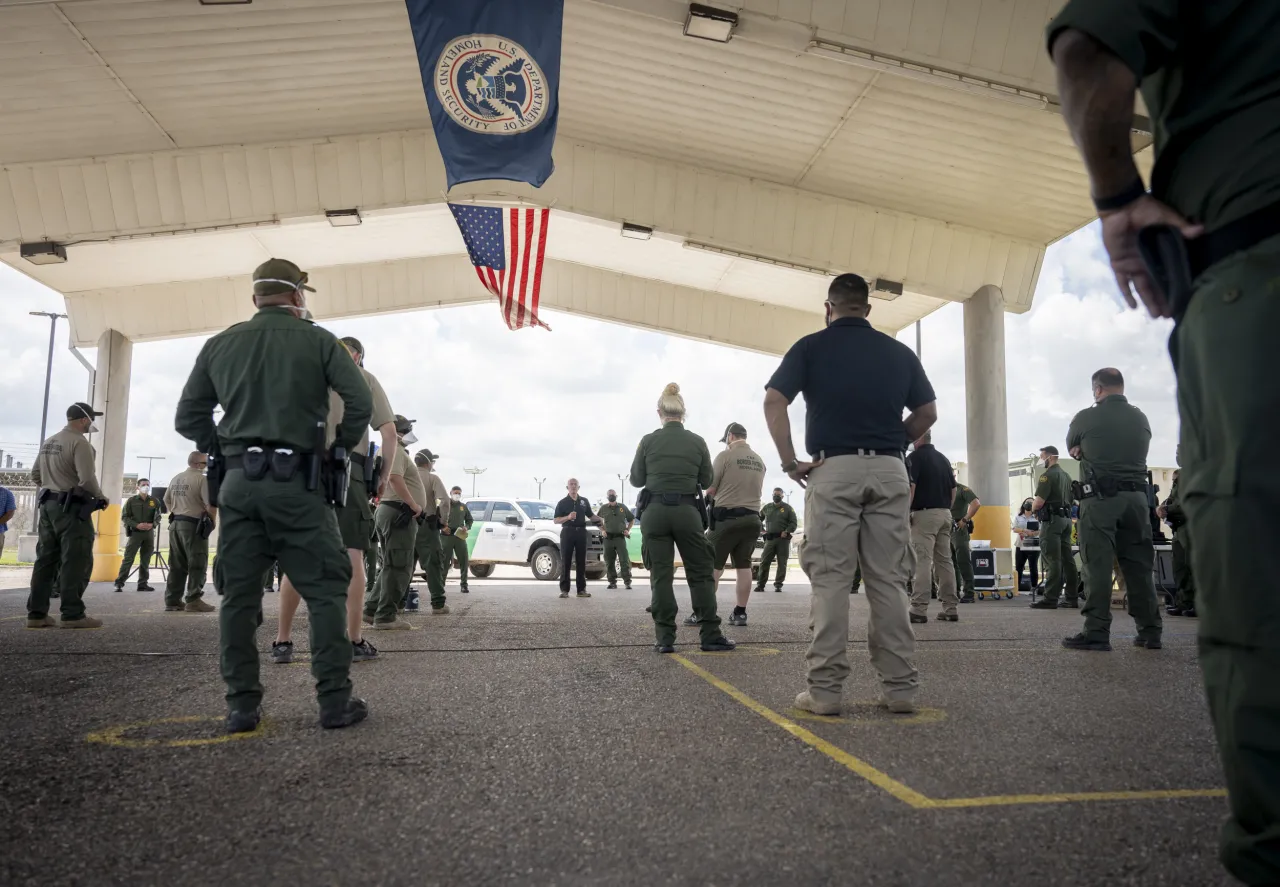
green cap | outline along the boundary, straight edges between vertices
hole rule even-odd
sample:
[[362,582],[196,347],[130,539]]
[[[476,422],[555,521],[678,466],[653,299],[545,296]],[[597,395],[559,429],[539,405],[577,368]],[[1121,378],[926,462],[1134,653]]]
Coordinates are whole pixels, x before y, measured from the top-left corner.
[[353,336],[342,337],[340,341],[351,351],[362,358],[365,354],[365,349],[361,342]]
[[287,260],[272,258],[260,265],[253,273],[254,295],[261,297],[287,294],[300,289],[314,293],[315,289],[307,286],[309,275],[293,263]]

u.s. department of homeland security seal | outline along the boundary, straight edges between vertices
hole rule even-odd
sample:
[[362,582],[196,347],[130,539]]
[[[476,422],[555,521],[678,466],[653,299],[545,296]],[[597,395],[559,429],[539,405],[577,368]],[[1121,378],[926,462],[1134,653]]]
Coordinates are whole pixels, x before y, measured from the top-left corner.
[[435,90],[442,107],[457,124],[471,131],[491,135],[515,135],[537,127],[547,116],[549,98],[548,85],[541,69],[526,50],[516,42],[497,35],[470,35],[456,38],[447,44],[436,65]]

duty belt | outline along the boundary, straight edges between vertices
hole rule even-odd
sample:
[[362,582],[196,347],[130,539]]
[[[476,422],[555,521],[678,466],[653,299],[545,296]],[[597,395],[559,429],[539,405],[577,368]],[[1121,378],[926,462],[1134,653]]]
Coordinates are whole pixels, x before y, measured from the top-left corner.
[[366,455],[359,453],[350,453],[349,458],[350,462],[355,465],[362,466],[366,465]]
[[770,541],[778,539],[782,537],[782,533],[765,533],[763,537],[765,541]]
[[[1116,481],[1114,488],[1115,492],[1146,492],[1147,488],[1147,484],[1131,481]],[[1087,485],[1083,494],[1083,498],[1103,497],[1103,493],[1101,489],[1104,481],[1098,481],[1090,485]],[[1105,482],[1109,486],[1110,482]]]
[[1211,266],[1237,252],[1245,250],[1260,242],[1280,233],[1280,203],[1275,203],[1253,212],[1215,231],[1203,234],[1199,237],[1186,241],[1187,258],[1193,280]]
[[904,456],[902,450],[892,449],[858,448],[845,447],[833,447],[819,451],[817,455],[818,461],[833,457],[849,455],[868,456],[885,456],[892,457],[902,460]]
[[757,515],[759,510],[743,507],[737,508],[720,508],[716,509],[717,520],[729,520],[750,515]]
[[201,519],[183,515],[171,514],[170,518],[170,522],[180,521],[194,523],[198,524]]

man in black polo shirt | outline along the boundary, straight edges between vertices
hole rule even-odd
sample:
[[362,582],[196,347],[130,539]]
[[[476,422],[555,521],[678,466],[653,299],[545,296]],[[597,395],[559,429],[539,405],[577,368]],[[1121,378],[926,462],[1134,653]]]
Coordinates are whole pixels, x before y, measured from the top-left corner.
[[[811,581],[813,637],[807,655],[809,688],[795,699],[796,708],[819,714],[839,714],[843,687],[850,668],[847,655],[849,592],[860,564],[871,612],[868,633],[869,654],[882,682],[883,704],[896,713],[912,713],[918,674],[913,664],[914,638],[908,619],[907,597],[910,487],[903,456],[907,441],[921,437],[937,419],[934,392],[915,353],[894,339],[873,329],[866,318],[870,311],[868,283],[856,274],[842,274],[831,283],[826,303],[827,329],[798,340],[768,383],[764,407],[767,423],[787,474],[806,487],[804,540],[799,562]],[[787,406],[803,391],[806,405],[806,447],[813,461],[798,461],[792,439]]]
[[915,444],[915,450],[905,459],[911,484],[911,539],[916,561],[916,569],[912,581],[910,622],[926,623],[932,583],[936,579],[942,611],[936,618],[941,621],[958,621],[956,581],[951,555],[951,508],[958,488],[949,460],[932,446],[930,432],[926,432]]
[[595,516],[587,499],[579,495],[579,482],[574,478],[570,478],[567,483],[568,495],[557,503],[554,516],[555,523],[561,526],[561,555],[560,598],[569,597],[571,563],[577,567],[577,597],[592,597],[586,590],[586,559],[587,539],[586,526],[588,519],[593,523],[601,523],[600,519]]

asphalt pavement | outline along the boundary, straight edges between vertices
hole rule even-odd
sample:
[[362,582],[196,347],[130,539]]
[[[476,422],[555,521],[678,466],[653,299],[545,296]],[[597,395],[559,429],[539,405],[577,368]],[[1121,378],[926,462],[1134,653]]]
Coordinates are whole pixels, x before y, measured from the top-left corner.
[[[87,609],[107,623],[97,631],[25,630],[23,571],[0,572],[0,667],[9,690],[0,742],[0,885],[528,884],[533,885],[1225,885],[1215,840],[1225,812],[1222,783],[1195,660],[1194,621],[1167,617],[1163,651],[1132,648],[1133,622],[1117,609],[1111,654],[1065,652],[1057,640],[1078,629],[1078,611],[1028,611],[1025,598],[962,606],[960,622],[917,625],[921,713],[908,718],[876,709],[876,680],[866,656],[866,597],[852,598],[851,674],[842,718],[813,718],[790,708],[803,683],[809,592],[798,571],[782,593],[752,594],[748,627],[725,629],[741,646],[732,654],[701,655],[695,628],[681,626],[677,656],[655,655],[646,581],[627,592],[592,583],[593,598],[561,600],[555,587],[515,570],[472,582],[468,596],[449,584],[450,615],[413,614],[414,632],[368,632],[383,656],[354,667],[356,690],[372,706],[370,720],[347,730],[319,730],[306,655],[306,616],[295,631],[299,663],[262,666],[267,720],[259,732],[229,742],[222,732],[216,614],[163,613],[162,595],[91,585]],[[267,595],[259,644],[265,658],[276,627],[277,595]],[[721,615],[732,608],[732,590],[722,582]]]

